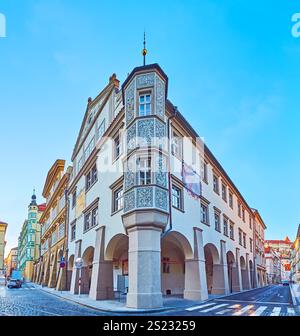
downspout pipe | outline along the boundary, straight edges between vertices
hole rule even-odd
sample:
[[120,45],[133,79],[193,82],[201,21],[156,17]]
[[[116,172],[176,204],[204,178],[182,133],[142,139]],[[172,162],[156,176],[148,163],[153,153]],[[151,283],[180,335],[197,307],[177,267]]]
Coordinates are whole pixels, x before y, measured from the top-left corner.
[[173,112],[173,114],[168,118],[167,123],[168,143],[169,156],[168,157],[168,175],[169,195],[169,228],[163,233],[162,234],[162,238],[166,236],[171,230],[172,232],[172,196],[171,177],[171,170],[170,172],[171,164],[171,160],[170,158],[172,153],[171,146],[171,120],[177,116],[178,109],[175,105]]

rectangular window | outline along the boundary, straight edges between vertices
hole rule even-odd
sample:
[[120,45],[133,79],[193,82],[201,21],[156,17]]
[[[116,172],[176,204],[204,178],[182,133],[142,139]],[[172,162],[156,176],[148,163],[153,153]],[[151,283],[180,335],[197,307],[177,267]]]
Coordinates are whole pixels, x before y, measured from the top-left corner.
[[142,185],[146,185],[151,184],[151,158],[140,158],[139,161],[139,184]]
[[243,245],[245,249],[246,247],[246,235],[247,234],[243,233]]
[[232,192],[229,191],[229,205],[233,210],[233,196]]
[[91,215],[92,214],[88,213],[86,215],[85,213],[84,222],[84,231],[86,231],[90,229],[91,223]]
[[92,182],[91,177],[91,172],[89,172],[86,176],[86,190],[88,190],[91,186]]
[[86,161],[92,152],[94,147],[95,138],[94,136],[86,148],[84,153],[85,159]]
[[151,115],[151,95],[149,94],[144,94],[139,96],[139,116],[147,116]]
[[220,215],[216,210],[214,215],[215,223],[215,230],[221,232],[220,216]]
[[223,219],[223,232],[225,236],[228,236],[228,220],[225,216]]
[[250,237],[249,241],[250,247],[250,252],[253,252],[253,241]]
[[76,238],[76,223],[72,224],[71,225],[71,241],[75,240]]
[[98,207],[92,210],[92,227],[94,227],[98,225]]
[[249,226],[251,230],[252,228],[252,218],[250,214],[249,215]]
[[215,175],[213,175],[213,189],[218,195],[219,193],[219,180],[217,176]]
[[231,221],[230,226],[230,239],[234,240],[234,225]]
[[114,139],[114,158],[115,160],[119,158],[121,154],[121,146],[120,135],[118,134]]
[[181,209],[182,211],[182,190],[176,186],[174,185],[172,185],[172,206],[178,209]]
[[122,187],[118,189],[114,192],[114,199],[113,208],[113,212],[119,211],[119,210],[123,208],[123,187]]
[[207,183],[208,181],[208,165],[205,161],[203,167],[203,181]]
[[176,156],[181,159],[182,157],[182,148],[183,144],[182,137],[174,131],[173,130],[172,139],[172,154]]
[[242,247],[242,232],[240,228],[239,231],[239,243]]
[[77,197],[76,194],[76,190],[75,190],[72,195],[72,207],[73,209],[76,205],[76,201]]
[[226,185],[222,183],[222,198],[226,203],[227,201],[227,192]]
[[201,222],[207,225],[209,225],[209,219],[208,206],[204,204],[201,203]]
[[238,201],[238,215],[241,219],[241,205]]
[[246,209],[242,208],[242,218],[245,223],[245,210]]
[[95,164],[92,169],[91,174],[91,181],[93,185],[97,180],[97,165]]

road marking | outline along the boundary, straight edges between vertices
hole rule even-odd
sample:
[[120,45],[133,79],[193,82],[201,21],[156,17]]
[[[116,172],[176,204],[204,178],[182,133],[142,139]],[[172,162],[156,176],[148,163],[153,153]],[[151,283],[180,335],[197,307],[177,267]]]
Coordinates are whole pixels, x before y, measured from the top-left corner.
[[246,306],[233,314],[233,316],[239,316],[244,313],[253,308],[254,306],[252,305],[248,305]]
[[257,301],[253,300],[254,301],[244,300],[232,300],[230,299],[226,300],[226,298],[221,298],[223,299],[215,299],[215,301],[224,302],[229,302],[227,301],[234,302],[246,303],[259,304],[268,304],[285,305],[291,305],[291,303],[272,302],[261,301]]
[[287,312],[289,316],[295,316],[295,309],[291,308],[287,308]]
[[221,304],[216,306],[215,306],[211,308],[210,308],[200,311],[202,313],[206,313],[217,309],[223,307],[228,306],[228,304]]
[[237,309],[241,308],[241,305],[240,304],[236,304],[229,307],[229,308],[233,309]]
[[216,315],[223,315],[229,312],[233,312],[232,311],[231,309],[225,309],[221,311],[216,313]]
[[188,308],[184,309],[187,311],[192,311],[203,308],[210,306],[215,305],[215,303],[208,303],[210,304],[205,304],[201,305]]
[[271,311],[273,312],[269,315],[272,316],[279,316],[281,312],[281,308],[280,307],[276,307]]
[[252,316],[259,316],[269,307],[265,306],[260,306],[259,308],[249,315]]

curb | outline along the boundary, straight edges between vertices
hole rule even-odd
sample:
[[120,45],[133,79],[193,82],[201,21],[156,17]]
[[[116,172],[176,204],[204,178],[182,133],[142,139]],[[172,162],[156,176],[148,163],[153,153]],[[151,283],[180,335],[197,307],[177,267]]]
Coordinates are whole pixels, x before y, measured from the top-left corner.
[[136,314],[141,313],[139,314],[148,313],[153,313],[167,311],[175,310],[177,308],[173,307],[166,307],[153,309],[149,309],[131,310],[130,311],[124,310],[119,310],[107,309],[96,307],[93,306],[85,303],[79,302],[73,299],[69,298],[63,297],[57,293],[51,292],[42,288],[35,286],[38,289],[44,292],[64,300],[81,305],[82,306],[98,311],[102,312],[106,312],[120,314]]
[[290,290],[292,298],[293,304],[294,306],[298,306],[299,305],[298,300],[297,298],[296,300],[296,297],[293,286],[289,286],[290,288]]

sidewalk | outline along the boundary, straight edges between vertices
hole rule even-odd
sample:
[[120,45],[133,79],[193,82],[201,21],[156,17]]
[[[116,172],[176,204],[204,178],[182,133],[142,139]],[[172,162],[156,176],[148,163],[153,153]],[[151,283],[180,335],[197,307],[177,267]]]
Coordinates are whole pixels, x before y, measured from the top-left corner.
[[290,284],[291,293],[293,301],[293,304],[299,306],[300,306],[300,285],[296,284]]

